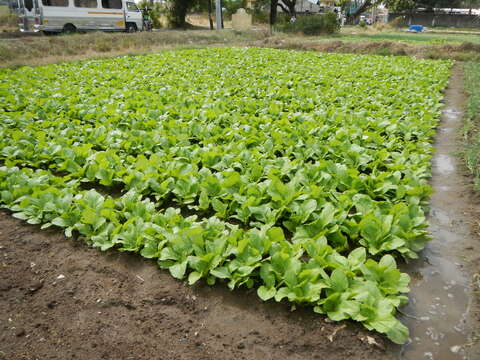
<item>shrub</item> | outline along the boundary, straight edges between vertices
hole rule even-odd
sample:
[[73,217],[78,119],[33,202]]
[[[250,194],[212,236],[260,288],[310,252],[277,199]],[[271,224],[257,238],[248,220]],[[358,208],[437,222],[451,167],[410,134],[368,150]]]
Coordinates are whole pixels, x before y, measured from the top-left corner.
[[407,26],[407,22],[405,16],[401,16],[394,19],[389,22],[389,25],[394,28],[401,28]]
[[0,28],[6,28],[13,29],[17,28],[17,16],[18,15],[6,13],[8,14],[0,14]]
[[265,11],[260,11],[262,10],[256,11],[254,9],[252,16],[253,14],[253,22],[257,24],[268,24],[269,22],[269,12]]
[[148,0],[142,0],[138,5],[138,7],[144,9],[148,9],[147,12],[151,19],[153,24],[153,28],[157,28],[157,29],[162,27],[161,20],[160,20],[164,10],[161,4],[159,3],[153,3],[153,6],[152,3]]
[[[246,1],[244,0],[233,0],[231,1],[225,1],[223,2],[223,6],[225,9],[223,13],[224,19],[225,20],[231,20],[232,15],[236,13],[239,8],[246,8]],[[213,6],[213,10],[215,11],[215,9]]]
[[325,14],[313,15],[300,16],[293,22],[288,22],[284,24],[278,26],[275,28],[279,31],[297,33],[302,33],[308,35],[331,34],[339,31],[340,25],[336,15],[331,12]]
[[189,8],[189,0],[177,0],[172,2],[171,3],[167,13],[167,17],[169,25],[174,28],[184,28],[186,25],[186,20],[185,20],[187,12]]

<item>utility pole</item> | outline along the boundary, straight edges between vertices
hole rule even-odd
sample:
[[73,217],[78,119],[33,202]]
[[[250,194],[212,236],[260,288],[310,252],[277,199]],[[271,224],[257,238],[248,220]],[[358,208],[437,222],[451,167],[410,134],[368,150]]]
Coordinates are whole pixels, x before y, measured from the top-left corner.
[[222,10],[221,5],[222,7],[221,0],[216,0],[216,30],[221,30],[222,28]]

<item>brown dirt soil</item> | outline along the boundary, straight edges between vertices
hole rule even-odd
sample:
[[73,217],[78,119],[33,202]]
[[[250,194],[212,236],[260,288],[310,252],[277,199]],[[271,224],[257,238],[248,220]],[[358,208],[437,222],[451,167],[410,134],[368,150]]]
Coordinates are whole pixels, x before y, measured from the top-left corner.
[[[456,159],[457,170],[455,175],[456,185],[454,198],[447,194],[443,194],[445,203],[445,207],[458,212],[457,217],[462,221],[451,224],[457,233],[463,232],[469,235],[467,241],[462,243],[456,253],[462,264],[463,270],[470,280],[470,301],[466,323],[470,330],[468,342],[465,347],[470,360],[480,359],[480,193],[474,189],[474,178],[467,170],[459,152],[465,147],[462,131],[463,123],[459,123],[456,129],[456,137],[449,144],[454,147],[449,151]],[[452,104],[463,111],[466,106],[468,96],[464,89],[464,73],[463,65],[457,63],[453,70],[453,74],[449,86],[457,90],[447,95],[449,99],[448,103]],[[465,43],[459,46],[465,48],[470,48],[469,43]],[[476,51],[480,51],[480,45],[476,43]],[[442,152],[439,148],[437,143],[437,152]]]
[[477,234],[472,232],[471,223],[478,219],[479,203],[474,199],[479,196],[472,191],[471,177],[465,176],[465,166],[459,152],[464,146],[461,136],[466,99],[464,89],[463,66],[457,63],[453,68],[448,87],[445,92],[444,105],[441,121],[437,128],[437,133],[434,139],[435,152],[432,159],[432,175],[430,182],[433,192],[429,200],[428,222],[433,241],[429,242],[418,260],[411,261],[401,269],[412,275],[410,302],[402,311],[415,315],[414,318],[403,319],[411,331],[412,343],[405,349],[404,358],[410,360],[424,359],[447,360],[461,359],[468,360],[480,359],[479,344],[475,332],[480,329],[478,299],[474,284],[475,276],[479,269],[480,240]]
[[145,260],[137,256],[114,251],[103,253],[77,240],[67,239],[57,230],[43,230],[15,219],[4,210],[0,215],[0,353],[1,360],[40,359],[163,359],[263,359],[392,359],[395,348],[386,340],[354,323],[332,323],[308,308],[291,312],[286,305],[261,302],[253,291],[229,291],[223,283],[213,287],[202,285],[191,287],[172,278],[168,272],[158,269],[154,262]]

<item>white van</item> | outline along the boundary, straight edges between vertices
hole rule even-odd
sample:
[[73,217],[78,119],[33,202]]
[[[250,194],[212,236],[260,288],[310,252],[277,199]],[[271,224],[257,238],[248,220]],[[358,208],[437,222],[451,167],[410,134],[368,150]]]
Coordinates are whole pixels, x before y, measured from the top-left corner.
[[143,16],[141,11],[137,7],[133,0],[18,0],[18,5],[19,23],[20,31],[25,32],[37,32],[42,31],[46,33],[62,32],[71,33],[78,31],[90,31],[94,30],[109,31],[123,31],[134,32],[138,30],[144,30]]

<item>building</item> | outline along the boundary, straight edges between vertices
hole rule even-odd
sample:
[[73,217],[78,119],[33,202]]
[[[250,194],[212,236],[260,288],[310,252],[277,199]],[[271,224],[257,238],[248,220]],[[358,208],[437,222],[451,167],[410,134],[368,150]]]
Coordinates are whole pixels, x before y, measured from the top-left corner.
[[[335,0],[297,0],[296,4],[295,9],[297,13],[320,13],[324,12],[328,10],[333,10],[335,6]],[[282,12],[282,10],[279,6],[277,11]]]

